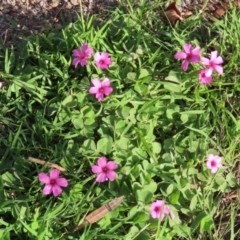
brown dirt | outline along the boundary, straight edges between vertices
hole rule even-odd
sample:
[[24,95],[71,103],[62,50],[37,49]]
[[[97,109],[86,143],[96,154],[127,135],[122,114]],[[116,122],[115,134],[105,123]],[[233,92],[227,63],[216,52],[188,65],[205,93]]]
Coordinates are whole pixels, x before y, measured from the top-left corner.
[[[1,3],[0,8],[0,44],[2,41],[4,45],[9,46],[16,43],[20,36],[27,37],[31,35],[36,35],[52,29],[60,29],[71,22],[75,22],[81,13],[80,6],[82,7],[82,13],[86,15],[89,14],[101,13],[101,15],[111,9],[116,8],[119,4],[120,0],[0,0]],[[233,0],[236,6],[240,5],[240,0]],[[186,0],[181,3],[188,2],[190,0]],[[218,0],[216,0],[216,6],[218,6]],[[183,10],[183,16],[187,13]],[[168,2],[171,0],[166,0],[163,2]],[[228,0],[224,0],[223,2],[229,1]],[[191,4],[186,5],[190,6]]]
[[23,36],[27,37],[33,35],[37,35],[43,32],[54,28],[56,29],[60,29],[71,22],[75,22],[80,14],[80,7],[82,4],[82,10],[83,14],[92,14],[102,12],[102,11],[116,7],[118,3],[118,0],[2,0],[0,7],[0,42],[3,42],[4,45],[8,46],[15,43],[19,38],[19,36]]

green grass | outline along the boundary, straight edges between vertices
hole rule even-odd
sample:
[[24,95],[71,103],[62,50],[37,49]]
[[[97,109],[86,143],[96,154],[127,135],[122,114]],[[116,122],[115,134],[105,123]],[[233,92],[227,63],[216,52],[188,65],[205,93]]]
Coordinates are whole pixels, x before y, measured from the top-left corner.
[[[97,20],[99,16],[82,19],[60,31],[54,30],[46,35],[25,39],[18,45],[8,49],[0,45],[0,81],[7,83],[0,91],[0,150],[1,154],[0,171],[0,239],[7,239],[137,239],[141,240],[154,239],[239,239],[239,196],[230,198],[231,194],[237,194],[239,185],[240,89],[240,32],[239,21],[240,13],[233,9],[221,20],[213,24],[205,21],[198,15],[191,17],[174,28],[163,22],[159,17],[159,6],[141,4],[135,9],[129,0],[125,6],[115,10],[107,21],[101,24]],[[212,84],[208,86],[201,85],[198,80],[199,66],[191,65],[186,73],[181,70],[180,63],[173,57],[186,41],[198,45],[207,53],[216,48],[224,59],[224,76],[215,76]],[[43,195],[41,191],[43,185],[38,182],[38,173],[51,170],[46,166],[38,165],[26,160],[30,156],[45,160],[65,167],[68,171],[60,174],[69,180],[69,185],[58,198]],[[99,70],[91,63],[86,67],[72,68],[72,50],[79,47],[85,41],[98,52],[107,51],[115,63],[107,70]],[[99,221],[77,232],[72,231],[87,213],[91,212],[113,199],[123,195],[127,196],[118,207]],[[118,162],[117,178],[114,182],[96,183],[91,167],[101,155]],[[92,78],[97,77],[101,78],[110,77],[114,89],[113,94],[100,103],[88,92]],[[165,200],[176,216],[175,221],[167,217],[161,222],[150,218],[150,204],[159,198]],[[223,167],[213,176],[206,167],[206,159],[208,152],[223,156]]]

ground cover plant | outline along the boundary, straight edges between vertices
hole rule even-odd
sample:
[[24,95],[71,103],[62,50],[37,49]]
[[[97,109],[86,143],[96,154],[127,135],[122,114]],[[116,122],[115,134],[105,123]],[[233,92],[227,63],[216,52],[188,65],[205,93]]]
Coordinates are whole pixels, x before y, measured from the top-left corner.
[[[148,4],[141,0],[137,7],[129,0],[125,5],[115,10],[105,22],[99,22],[99,16],[85,18],[81,15],[78,21],[62,30],[53,30],[48,34],[22,40],[18,45],[8,48],[1,45],[0,60],[0,110],[0,149],[1,153],[0,172],[0,235],[1,239],[168,239],[239,239],[239,202],[238,198],[239,174],[239,163],[240,109],[239,101],[240,83],[239,61],[240,49],[239,13],[234,8],[222,19],[214,23],[206,22],[198,14],[173,28],[159,18],[158,10],[162,4]],[[89,213],[121,196],[125,196],[117,207],[97,222],[74,231]],[[65,168],[61,170],[28,161],[29,157],[41,159]]]

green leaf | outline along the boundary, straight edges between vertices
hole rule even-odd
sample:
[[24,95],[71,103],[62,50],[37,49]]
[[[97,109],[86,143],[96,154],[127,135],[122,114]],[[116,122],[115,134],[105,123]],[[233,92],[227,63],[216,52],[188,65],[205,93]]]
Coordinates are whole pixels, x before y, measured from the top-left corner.
[[101,139],[97,142],[97,152],[105,154],[107,154],[111,153],[112,149],[112,138],[110,137],[106,137]]
[[73,124],[76,129],[82,129],[84,127],[83,118],[81,117],[77,117],[79,118],[74,118],[72,121]]
[[127,78],[132,81],[135,81],[136,79],[136,73],[132,72],[130,72],[127,74]]
[[202,212],[199,213],[193,221],[191,225],[192,230],[193,229],[196,229],[200,224],[200,223],[202,220],[203,219],[208,215],[206,213],[202,211]]
[[139,79],[145,78],[151,75],[149,71],[146,69],[141,69],[139,77]]
[[214,222],[211,216],[208,215],[201,219],[200,225],[200,229],[205,231],[209,231],[208,232],[213,228],[214,224]]
[[7,228],[3,229],[0,229],[0,239],[5,240],[10,240],[11,239],[10,236],[10,231],[13,229]]
[[150,192],[155,193],[156,192],[158,187],[156,182],[152,181],[151,183],[144,186],[144,189],[147,190],[152,191]]
[[190,203],[190,206],[189,207],[191,211],[195,210],[198,202],[198,198],[197,194],[195,195],[194,195]]
[[121,120],[119,120],[115,126],[115,129],[118,130],[124,128],[126,124],[125,121]]
[[128,138],[122,137],[118,140],[115,140],[115,149],[118,150],[118,149],[123,150],[128,150],[130,147],[130,140]]
[[137,224],[141,223],[142,222],[146,222],[149,218],[145,212],[137,212],[134,217],[134,223]]
[[153,197],[153,193],[151,191],[145,190],[138,190],[137,192],[137,196],[138,202],[142,204],[143,203],[147,204],[151,202]]
[[172,192],[169,197],[171,204],[177,204],[179,200],[180,195],[180,191],[178,189],[174,188],[174,190]]
[[66,107],[71,107],[69,108],[76,106],[77,104],[76,100],[75,102],[73,96],[70,95],[68,96],[63,100],[62,105]]
[[232,186],[232,188],[236,186],[237,182],[236,183],[236,178],[232,172],[231,172],[227,174],[226,179],[230,186],[231,188]]
[[177,77],[172,75],[173,76],[169,76],[165,78],[165,80],[170,81],[176,83],[180,83],[179,79]]
[[28,224],[21,220],[20,221],[26,230],[33,236],[37,237],[37,235],[38,235],[36,231],[29,226]]
[[182,92],[181,86],[178,84],[176,84],[168,82],[164,82],[163,85],[165,89],[171,92],[175,92],[178,93]]
[[161,144],[157,142],[153,142],[152,145],[152,149],[153,153],[158,154],[161,152]]

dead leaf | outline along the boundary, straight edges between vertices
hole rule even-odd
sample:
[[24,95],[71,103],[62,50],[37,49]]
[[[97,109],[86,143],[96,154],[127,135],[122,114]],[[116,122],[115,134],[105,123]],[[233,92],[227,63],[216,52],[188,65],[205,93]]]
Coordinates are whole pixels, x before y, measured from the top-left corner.
[[[226,13],[226,11],[230,9],[230,4],[228,3],[222,3],[220,7],[215,11],[213,12],[213,16],[219,19]],[[236,0],[233,2],[231,3],[237,7],[235,8],[240,8],[240,0]]]
[[182,21],[184,19],[181,16],[181,12],[179,10],[176,6],[176,2],[171,2],[173,3],[170,3],[167,7],[164,12],[164,14],[168,21],[174,26],[178,21]]
[[225,14],[226,11],[227,10],[222,7],[219,7],[213,14],[213,16],[219,19]]
[[84,218],[84,222],[79,225],[73,230],[74,232],[79,230],[83,228],[88,225],[96,222],[105,216],[111,211],[113,210],[124,200],[125,196],[121,196],[121,197],[116,198],[91,213]]
[[63,172],[63,171],[67,171],[66,169],[56,164],[52,163],[46,161],[31,157],[28,158],[29,161],[43,165],[47,165],[49,167],[57,169]]

